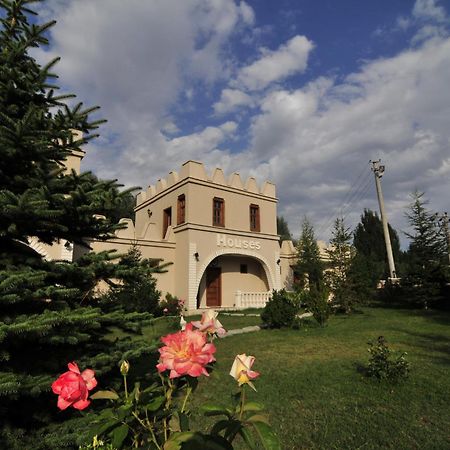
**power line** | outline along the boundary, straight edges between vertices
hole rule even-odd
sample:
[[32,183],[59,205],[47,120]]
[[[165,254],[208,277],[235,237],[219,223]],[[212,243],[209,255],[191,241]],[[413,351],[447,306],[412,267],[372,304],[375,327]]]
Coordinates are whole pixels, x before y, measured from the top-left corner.
[[366,193],[365,192],[370,184],[370,179],[364,179],[363,176],[367,170],[367,166],[364,166],[358,176],[352,184],[346,194],[342,203],[334,209],[327,219],[324,220],[318,228],[317,234],[319,234],[326,231],[330,226],[333,222],[336,217],[338,212],[341,211],[341,213],[353,203],[355,198],[362,192]]

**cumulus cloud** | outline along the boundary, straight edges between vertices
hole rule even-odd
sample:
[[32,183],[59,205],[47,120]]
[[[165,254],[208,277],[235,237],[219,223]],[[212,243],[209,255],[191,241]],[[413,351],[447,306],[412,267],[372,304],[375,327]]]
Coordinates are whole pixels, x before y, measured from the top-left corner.
[[250,65],[244,67],[239,71],[236,84],[244,87],[250,90],[258,90],[263,89],[271,83],[282,80],[296,73],[301,73],[306,69],[309,55],[314,46],[313,43],[304,36],[297,35],[274,51],[264,48],[261,50],[262,56]]
[[[120,0],[50,0],[44,3],[55,9],[59,23],[53,32],[51,52],[37,54],[44,61],[56,54],[64,57],[57,68],[61,81],[88,103],[101,104],[110,123],[102,130],[103,138],[90,145],[83,165],[103,177],[118,178],[127,185],[146,185],[178,168],[188,159],[202,160],[209,168],[220,166],[227,172],[239,170],[243,176],[255,174],[260,182],[269,179],[277,183],[280,211],[289,221],[293,232],[297,235],[302,217],[306,214],[321,231],[320,238],[327,238],[326,225],[330,216],[344,213],[349,221],[356,221],[364,207],[378,209],[369,160],[381,158],[386,165],[383,186],[389,219],[397,227],[404,227],[403,208],[409,201],[407,193],[417,188],[431,193],[435,209],[447,210],[450,131],[448,125],[450,114],[450,40],[444,32],[443,11],[437,2],[418,0],[410,17],[404,19],[403,28],[419,27],[423,34],[413,47],[389,58],[367,61],[356,71],[343,79],[322,77],[291,89],[283,83],[288,77],[306,71],[314,45],[307,37],[298,35],[274,50],[263,49],[253,63],[244,66],[229,54],[229,42],[245,28],[254,33],[255,15],[248,3],[231,0],[166,0],[162,2],[127,1],[126,9]],[[186,117],[200,94],[204,103],[210,102],[201,112],[205,115],[189,122]],[[231,144],[241,135],[249,136],[248,146],[238,151]],[[241,113],[248,112],[245,121],[220,119],[222,114]],[[345,192],[357,186],[357,193],[347,205],[342,203]]]
[[240,107],[253,105],[255,102],[252,97],[245,93],[237,89],[229,89],[227,88],[222,91],[220,100],[213,105],[214,112],[219,115],[234,111]]
[[[404,227],[403,209],[397,209],[398,202],[406,204],[408,193],[416,187],[426,191],[432,188],[436,191],[434,174],[447,168],[449,134],[447,120],[450,113],[450,94],[446,86],[450,77],[450,38],[404,52],[394,57],[366,63],[359,72],[350,75],[341,83],[328,79],[318,80],[300,89],[272,91],[262,102],[260,114],[254,117],[252,128],[251,162],[258,161],[267,176],[277,181],[279,195],[283,199],[281,213],[285,212],[291,223],[299,224],[303,215],[307,213],[316,224],[322,224],[329,214],[340,214],[343,204],[342,187],[351,188],[356,174],[365,171],[366,184],[361,184],[350,208],[349,220],[357,220],[359,216],[357,212],[368,206],[377,209],[369,160],[381,158],[388,168],[383,181],[388,214],[395,225]],[[442,205],[449,187],[448,180],[442,186],[436,200],[437,205]]]

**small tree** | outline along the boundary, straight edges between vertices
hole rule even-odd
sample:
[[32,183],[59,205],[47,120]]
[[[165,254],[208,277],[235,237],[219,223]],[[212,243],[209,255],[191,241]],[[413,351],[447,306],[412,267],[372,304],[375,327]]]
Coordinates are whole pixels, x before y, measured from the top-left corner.
[[142,259],[142,254],[136,245],[133,245],[125,255],[120,260],[120,268],[118,268],[117,273],[121,281],[120,283],[113,283],[109,292],[103,297],[103,301],[114,306],[120,306],[126,311],[148,312],[155,316],[160,314],[160,307],[159,307],[161,292],[156,289],[156,280],[153,276],[154,273],[160,273],[164,271],[167,264],[161,266],[157,261],[146,259]]
[[411,194],[412,200],[405,215],[409,222],[412,232],[404,234],[410,239],[410,243],[407,254],[408,263],[406,285],[409,289],[411,295],[414,301],[427,308],[429,303],[438,300],[446,281],[446,239],[437,219],[437,216],[426,207],[429,201],[424,199],[424,193],[416,191]]
[[333,301],[348,313],[351,311],[352,306],[355,301],[355,296],[349,276],[352,263],[355,253],[354,248],[351,244],[352,235],[348,228],[345,226],[343,218],[337,218],[334,224],[334,228],[332,232],[332,237],[329,248],[327,250],[328,260],[328,268],[325,275],[326,283],[333,297]]
[[302,223],[302,228],[300,237],[297,246],[297,251],[298,261],[295,267],[295,273],[298,278],[298,288],[303,289],[307,288],[309,286],[314,286],[319,290],[323,277],[323,266],[317,241],[315,236],[313,227],[309,220],[305,217]]

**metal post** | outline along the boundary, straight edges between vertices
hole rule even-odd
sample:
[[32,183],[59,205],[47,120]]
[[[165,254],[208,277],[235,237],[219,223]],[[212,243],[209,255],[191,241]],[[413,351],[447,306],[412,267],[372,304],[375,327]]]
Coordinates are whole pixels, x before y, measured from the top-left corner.
[[382,223],[387,255],[388,259],[389,269],[391,279],[395,279],[397,278],[393,255],[391,243],[388,226],[387,218],[384,207],[384,201],[382,192],[381,188],[381,184],[380,180],[385,169],[385,165],[380,165],[381,160],[376,161],[372,161],[372,170],[374,173],[377,193]]

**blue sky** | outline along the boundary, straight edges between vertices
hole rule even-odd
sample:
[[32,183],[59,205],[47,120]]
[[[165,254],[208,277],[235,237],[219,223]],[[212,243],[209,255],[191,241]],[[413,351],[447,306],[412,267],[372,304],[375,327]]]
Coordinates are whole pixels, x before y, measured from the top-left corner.
[[51,32],[51,47],[35,52],[42,63],[57,54],[63,58],[57,68],[62,86],[88,105],[101,105],[101,113],[109,122],[101,128],[102,137],[88,146],[83,168],[106,178],[118,178],[123,184],[147,187],[189,159],[203,161],[209,170],[220,166],[229,174],[237,170],[244,177],[254,174],[261,184],[266,178],[276,183],[280,214],[286,218],[294,235],[298,235],[303,217],[308,215],[320,239],[328,239],[333,218],[342,214],[351,228],[357,223],[364,208],[378,209],[369,160],[381,158],[386,167],[383,186],[389,220],[398,231],[407,229],[404,212],[414,188],[426,192],[432,210],[447,211],[450,185],[450,92],[448,85],[450,78],[450,3],[439,0],[339,0],[248,0],[46,0],[40,7],[41,16],[59,21]]

